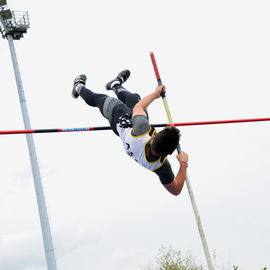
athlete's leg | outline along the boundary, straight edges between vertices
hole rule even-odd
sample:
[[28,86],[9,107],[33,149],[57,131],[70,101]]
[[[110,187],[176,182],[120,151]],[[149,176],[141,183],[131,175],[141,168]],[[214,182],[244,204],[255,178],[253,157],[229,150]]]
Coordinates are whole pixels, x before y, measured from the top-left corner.
[[[129,78],[130,74],[131,73],[127,70],[124,70],[118,74],[116,78],[106,84],[106,89],[109,90],[113,90],[119,100],[120,100],[125,104],[132,110],[134,107],[141,99],[140,95],[136,93],[132,93],[123,87],[122,84]],[[146,112],[148,118],[148,114],[146,110]]]
[[131,111],[123,102],[118,99],[111,97],[108,96],[104,94],[99,94],[94,92],[89,89],[86,88],[83,84],[79,84],[78,86],[77,84],[76,90],[79,96],[81,96],[88,105],[99,108],[99,109],[101,113],[109,122],[112,129],[116,135],[119,135],[117,131],[116,126],[118,122],[119,117],[127,113],[130,113]]
[[121,85],[120,84],[116,84],[113,88],[114,91],[117,96],[118,99],[120,100],[130,108],[133,109],[134,107],[141,99],[140,95],[136,93],[132,93],[130,92],[125,88]]
[[122,103],[121,101],[115,98],[110,97],[104,94],[99,94],[94,92],[82,85],[81,87],[78,87],[78,93],[84,100],[87,104],[94,107],[98,107],[101,113],[104,117],[110,121],[111,119],[111,114],[114,106],[120,103]]

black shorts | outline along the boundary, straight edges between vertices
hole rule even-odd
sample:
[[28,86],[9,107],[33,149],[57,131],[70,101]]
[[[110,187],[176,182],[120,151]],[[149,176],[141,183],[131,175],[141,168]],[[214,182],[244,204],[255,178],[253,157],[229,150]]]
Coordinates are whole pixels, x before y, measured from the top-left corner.
[[116,126],[119,122],[119,118],[127,113],[132,114],[132,109],[128,107],[128,106],[123,103],[119,103],[121,104],[118,104],[113,108],[111,121],[110,124],[113,131],[118,137],[119,135],[117,131]]

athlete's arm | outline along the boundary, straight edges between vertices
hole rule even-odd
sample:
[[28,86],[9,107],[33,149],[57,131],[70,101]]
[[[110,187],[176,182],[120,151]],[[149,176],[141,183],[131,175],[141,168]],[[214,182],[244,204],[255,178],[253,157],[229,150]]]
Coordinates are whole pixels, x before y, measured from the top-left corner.
[[162,166],[154,171],[158,176],[162,185],[166,185],[172,183],[175,177],[171,167],[170,163],[167,158]]
[[170,193],[174,195],[178,195],[181,193],[186,177],[186,172],[188,165],[188,155],[184,152],[183,151],[178,155],[176,156],[180,164],[180,168],[178,172],[173,181],[169,184],[164,184],[164,186]]
[[166,92],[165,87],[164,85],[159,85],[161,86],[157,86],[155,91],[149,95],[146,96],[135,105],[133,109],[133,113],[132,117],[134,117],[137,115],[146,115],[145,111],[146,109],[154,100],[159,98],[160,96],[161,91],[164,90],[164,92]]

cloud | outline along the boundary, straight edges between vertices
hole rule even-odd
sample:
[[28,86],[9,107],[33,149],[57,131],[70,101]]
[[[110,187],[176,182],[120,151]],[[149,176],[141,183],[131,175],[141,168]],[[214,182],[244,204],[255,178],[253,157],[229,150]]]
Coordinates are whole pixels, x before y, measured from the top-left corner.
[[0,269],[11,270],[18,270],[16,269],[25,270],[29,270],[33,269],[38,270],[45,270],[45,257],[43,251],[42,243],[40,237],[40,232],[36,231],[37,232],[25,232],[3,235],[1,236],[0,241]]
[[130,259],[135,257],[141,254],[144,251],[140,248],[136,248],[124,249],[116,248],[113,252],[112,256],[112,260],[115,262],[119,262],[118,263],[123,261],[130,260]]
[[[46,264],[43,244],[40,231],[26,231],[24,232],[1,235],[0,240],[0,269],[9,270],[46,270]],[[57,264],[59,266],[68,262],[75,265],[76,257],[74,259],[74,254],[80,256],[80,254],[84,254],[85,250],[91,250],[91,254],[100,241],[100,232],[89,230],[86,226],[80,225],[72,227],[64,226],[55,229],[54,245]]]
[[77,224],[77,226],[69,226],[63,225],[62,227],[58,227],[55,232],[56,238],[55,238],[57,258],[60,260],[74,252],[85,248],[92,249],[97,246],[101,238],[101,232],[92,230],[81,224]]

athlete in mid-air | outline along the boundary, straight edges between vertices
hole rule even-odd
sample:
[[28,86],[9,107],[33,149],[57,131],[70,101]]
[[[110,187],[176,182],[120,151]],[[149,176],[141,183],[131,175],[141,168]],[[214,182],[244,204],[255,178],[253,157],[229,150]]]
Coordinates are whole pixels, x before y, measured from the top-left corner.
[[141,99],[139,95],[130,92],[121,85],[130,77],[130,70],[124,70],[118,74],[116,78],[106,84],[106,90],[113,90],[117,97],[117,99],[104,94],[98,94],[85,87],[87,77],[83,74],[76,77],[73,84],[72,95],[75,98],[81,97],[89,106],[98,107],[101,113],[109,122],[114,133],[120,137],[123,143],[126,153],[141,165],[157,174],[164,187],[173,195],[179,195],[186,179],[186,171],[188,164],[188,155],[183,151],[175,157],[179,160],[180,167],[175,177],[166,155],[171,155],[178,146],[180,138],[180,133],[178,129],[172,126],[164,129],[157,133],[153,127],[149,124],[147,108],[154,100],[159,98],[162,90],[166,91],[164,84],[156,87],[155,91]]

